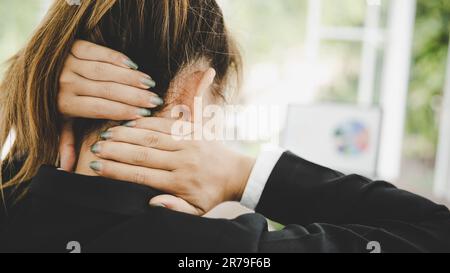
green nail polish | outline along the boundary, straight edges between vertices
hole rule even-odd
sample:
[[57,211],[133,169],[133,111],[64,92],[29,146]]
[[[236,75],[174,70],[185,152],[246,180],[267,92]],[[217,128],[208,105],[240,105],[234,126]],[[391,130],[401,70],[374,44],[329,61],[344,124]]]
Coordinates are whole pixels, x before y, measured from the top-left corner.
[[154,88],[156,85],[155,81],[154,81],[150,78],[142,78],[141,81],[143,84],[149,88]]
[[100,151],[100,145],[98,144],[96,144],[91,147],[91,152],[95,154],[98,154]]
[[143,109],[139,109],[138,114],[139,116],[146,117],[150,117],[152,113],[150,110],[142,108]]
[[151,101],[151,103],[157,106],[160,106],[164,104],[163,98],[162,100],[160,97],[153,96],[155,97],[152,97],[150,101]]
[[136,121],[129,121],[124,123],[123,122],[122,126],[133,128],[134,127],[137,125]]
[[90,162],[89,167],[93,170],[97,172],[101,171],[102,169],[102,163],[101,163],[97,161],[92,161],[94,162]]
[[100,137],[104,140],[108,140],[112,138],[112,133],[110,131],[106,131],[102,133],[101,132]]
[[167,207],[163,204],[157,203],[159,204],[150,204],[151,207],[160,208],[165,208]]
[[125,59],[124,62],[125,66],[126,65],[130,68],[134,70],[137,70],[139,68],[137,64],[131,60],[129,59]]

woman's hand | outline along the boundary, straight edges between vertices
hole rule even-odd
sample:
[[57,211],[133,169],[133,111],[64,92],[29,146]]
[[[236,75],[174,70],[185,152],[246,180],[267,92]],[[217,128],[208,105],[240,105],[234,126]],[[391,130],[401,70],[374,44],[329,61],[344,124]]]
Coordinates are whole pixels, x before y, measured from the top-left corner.
[[162,99],[148,90],[156,85],[150,76],[138,71],[137,65],[126,56],[113,50],[85,41],[76,41],[66,61],[60,79],[60,88],[58,96],[58,109],[64,116],[66,121],[62,127],[60,146],[61,168],[67,171],[72,171],[76,159],[75,154],[71,118],[79,117],[84,118],[116,120],[132,120],[143,117],[150,116],[151,112],[148,109],[163,105]]
[[[224,147],[221,143],[195,140],[179,140],[184,137],[171,135],[173,125],[176,121],[159,118],[144,118],[129,123],[125,126],[116,127],[102,133],[101,137],[105,140],[94,145],[91,150],[102,160],[91,163],[91,168],[102,176],[114,179],[146,185],[170,194],[174,196],[158,196],[149,203],[163,205],[168,208],[198,215],[202,215],[221,203],[228,201],[240,201],[247,183],[249,176],[254,165],[254,159],[236,153]],[[185,210],[187,203],[193,206]]]

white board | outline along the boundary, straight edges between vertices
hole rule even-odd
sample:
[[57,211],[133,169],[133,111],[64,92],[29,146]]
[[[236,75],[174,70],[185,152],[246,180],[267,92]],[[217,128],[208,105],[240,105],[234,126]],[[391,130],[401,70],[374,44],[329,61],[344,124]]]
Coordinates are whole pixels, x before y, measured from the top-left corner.
[[377,108],[370,108],[358,107],[350,105],[328,104],[306,106],[296,105],[289,106],[286,127],[281,138],[281,143],[282,147],[290,150],[305,159],[324,166],[332,168],[345,173],[355,173],[372,177],[376,176],[378,154],[381,117],[381,111]]

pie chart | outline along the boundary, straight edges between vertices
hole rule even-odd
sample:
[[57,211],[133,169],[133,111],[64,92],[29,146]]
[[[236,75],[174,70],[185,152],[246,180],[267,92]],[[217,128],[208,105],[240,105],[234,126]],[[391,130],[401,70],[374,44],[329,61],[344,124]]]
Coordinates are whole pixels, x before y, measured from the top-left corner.
[[351,120],[343,123],[336,127],[334,134],[337,152],[341,155],[346,156],[359,156],[364,154],[368,151],[370,142],[369,138],[370,134],[368,127],[361,121]]

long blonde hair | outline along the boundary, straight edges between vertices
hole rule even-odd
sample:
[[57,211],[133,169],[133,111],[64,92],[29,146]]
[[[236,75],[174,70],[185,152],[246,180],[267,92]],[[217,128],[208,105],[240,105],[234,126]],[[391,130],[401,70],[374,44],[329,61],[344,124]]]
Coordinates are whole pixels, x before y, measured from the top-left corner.
[[[0,147],[4,145],[9,133],[14,130],[16,134],[16,139],[6,159],[6,165],[18,159],[23,165],[12,178],[0,184],[1,189],[19,184],[32,178],[42,165],[56,165],[58,157],[59,129],[63,120],[57,109],[58,80],[66,58],[70,52],[72,46],[77,39],[83,39],[115,49],[138,61],[142,71],[151,75],[159,83],[156,92],[165,97],[170,82],[183,66],[191,60],[197,58],[206,58],[217,71],[216,81],[219,86],[225,84],[231,74],[240,74],[240,60],[239,53],[227,32],[221,10],[215,0],[82,0],[80,6],[70,6],[63,0],[56,0],[35,33],[25,47],[10,60],[10,64],[0,88]],[[96,127],[100,121],[83,120],[84,127]]]

